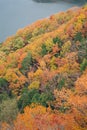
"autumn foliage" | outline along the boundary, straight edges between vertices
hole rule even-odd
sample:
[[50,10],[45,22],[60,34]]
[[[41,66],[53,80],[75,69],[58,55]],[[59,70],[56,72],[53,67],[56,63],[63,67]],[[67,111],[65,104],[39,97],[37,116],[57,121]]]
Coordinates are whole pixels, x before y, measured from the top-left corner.
[[[39,20],[31,25],[17,31],[15,35],[6,39],[0,46],[0,112],[2,112],[0,115],[0,129],[3,130],[63,130],[87,130],[87,5],[79,8],[75,7],[68,10],[68,11],[55,14],[45,19]],[[1,115],[5,116],[4,111],[8,113],[10,108],[12,110],[8,120],[8,118],[2,120]],[[15,108],[15,105],[17,109],[16,113],[17,117],[12,117],[14,112],[11,108]],[[14,101],[15,98],[15,103],[8,106],[8,102]],[[4,107],[2,110],[2,105]]]

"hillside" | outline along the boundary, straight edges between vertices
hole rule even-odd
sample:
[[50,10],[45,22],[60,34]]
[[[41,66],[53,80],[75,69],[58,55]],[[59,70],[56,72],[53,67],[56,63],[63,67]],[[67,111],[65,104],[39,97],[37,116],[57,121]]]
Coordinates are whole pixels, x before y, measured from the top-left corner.
[[53,15],[48,18],[43,19],[36,22],[22,29],[18,30],[15,35],[7,38],[0,46],[0,122],[1,130],[52,130],[87,130],[87,5],[80,8],[76,7],[70,9],[65,12],[58,13]]

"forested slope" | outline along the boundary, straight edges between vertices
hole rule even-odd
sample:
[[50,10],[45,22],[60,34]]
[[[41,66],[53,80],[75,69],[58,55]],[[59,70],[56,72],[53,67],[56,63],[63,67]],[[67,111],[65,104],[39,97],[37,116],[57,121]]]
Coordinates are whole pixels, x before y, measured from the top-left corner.
[[[87,4],[83,7],[79,8],[75,7],[65,12],[58,13],[53,15],[48,18],[43,19],[36,22],[28,26],[23,29],[18,30],[16,34],[6,39],[0,46],[0,114],[1,130],[7,130],[7,128],[14,130],[75,130],[87,130]],[[12,121],[15,120],[15,122]]]

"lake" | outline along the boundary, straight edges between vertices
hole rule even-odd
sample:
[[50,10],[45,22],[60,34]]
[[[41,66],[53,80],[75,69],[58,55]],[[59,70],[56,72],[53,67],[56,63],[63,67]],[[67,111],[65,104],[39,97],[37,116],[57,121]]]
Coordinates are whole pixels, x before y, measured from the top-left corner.
[[39,0],[39,3],[38,0],[0,0],[0,42],[4,41],[6,38],[7,37],[16,33],[17,30],[26,26],[34,22],[39,19],[41,19],[45,17],[47,17],[55,13],[67,10],[69,8],[75,6],[79,6],[83,4],[85,2],[81,3],[83,2],[70,2],[72,3],[60,0],[59,2],[50,2],[46,3],[48,2],[41,3],[41,0]]

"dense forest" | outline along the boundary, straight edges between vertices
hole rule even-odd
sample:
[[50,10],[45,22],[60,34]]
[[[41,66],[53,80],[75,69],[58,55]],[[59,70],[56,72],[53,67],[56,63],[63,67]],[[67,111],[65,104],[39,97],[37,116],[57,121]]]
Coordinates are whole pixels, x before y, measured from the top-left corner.
[[36,21],[36,22],[22,29],[18,30],[15,35],[7,38],[4,42],[0,44],[0,130],[87,130],[87,5],[79,8],[75,7],[70,9],[65,12],[61,12],[53,15],[48,18]]

